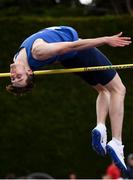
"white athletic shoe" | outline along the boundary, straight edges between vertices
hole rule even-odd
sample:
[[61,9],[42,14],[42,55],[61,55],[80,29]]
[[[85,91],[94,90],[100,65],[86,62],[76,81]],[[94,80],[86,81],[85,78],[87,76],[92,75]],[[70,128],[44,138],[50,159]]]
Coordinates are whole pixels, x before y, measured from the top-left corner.
[[123,173],[126,173],[127,172],[127,168],[125,163],[124,160],[124,154],[123,150],[124,146],[119,143],[118,144],[115,140],[111,140],[107,145],[106,148],[107,152],[111,158],[114,163],[119,167],[117,168],[120,168]]
[[103,156],[107,155],[106,154],[106,150],[107,136],[106,128],[104,124],[100,123],[92,130],[92,148],[99,154]]

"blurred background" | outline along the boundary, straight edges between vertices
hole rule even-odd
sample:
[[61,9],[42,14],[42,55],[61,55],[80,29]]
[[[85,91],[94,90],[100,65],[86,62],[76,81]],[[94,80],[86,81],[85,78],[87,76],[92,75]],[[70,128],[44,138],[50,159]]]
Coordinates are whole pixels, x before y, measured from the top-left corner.
[[38,16],[42,15],[43,16],[70,17],[74,16],[75,17],[79,16],[96,15],[105,15],[110,14],[114,15],[127,14],[133,15],[133,4],[132,0],[107,0],[109,1],[103,0],[1,0],[0,3],[1,12],[2,14],[15,15],[21,14],[22,15],[26,15],[26,14]]
[[[17,178],[21,177],[25,178],[33,173],[39,172],[35,177],[43,177],[42,173],[46,173],[55,178],[68,178],[72,179],[79,178],[106,178],[107,168],[111,162],[109,158],[103,158],[99,156],[92,150],[91,143],[91,130],[95,127],[96,121],[95,102],[97,95],[87,84],[71,74],[65,75],[52,75],[40,77],[36,77],[36,86],[31,94],[21,97],[14,97],[6,92],[5,87],[10,81],[8,78],[0,79],[1,84],[0,89],[0,178]],[[115,34],[122,31],[127,36],[133,36],[133,0],[40,0],[0,0],[0,72],[5,72],[9,71],[9,67],[13,57],[21,43],[26,37],[39,30],[50,26],[67,25],[74,27],[78,31],[81,38],[89,38]],[[122,70],[118,72],[127,88],[127,94],[125,104],[125,116],[123,136],[123,141],[125,145],[126,160],[129,154],[133,152],[133,120],[132,115],[133,103],[133,74],[132,70]],[[123,48],[100,47],[100,50],[106,54],[113,64],[133,63],[133,51],[132,46]],[[109,140],[111,137],[110,124],[108,119],[107,121]],[[60,66],[50,66],[45,69],[60,68]]]

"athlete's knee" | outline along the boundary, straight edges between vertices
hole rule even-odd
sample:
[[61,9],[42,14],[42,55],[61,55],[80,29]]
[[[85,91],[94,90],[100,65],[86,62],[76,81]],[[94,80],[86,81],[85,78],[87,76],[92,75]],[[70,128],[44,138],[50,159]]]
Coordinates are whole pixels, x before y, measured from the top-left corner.
[[110,93],[115,93],[121,95],[121,96],[125,96],[126,92],[126,88],[122,82],[119,83],[115,85],[115,83],[113,87],[109,89]]
[[123,83],[121,83],[115,87],[114,85],[114,92],[115,92],[120,95],[125,96],[126,92],[126,88]]
[[106,98],[110,99],[110,94],[111,96],[110,92],[106,89],[102,89],[104,90],[99,91],[98,97]]
[[126,92],[126,88],[122,82],[121,90],[120,88],[122,95],[124,95],[125,97]]
[[116,74],[116,75],[112,81],[110,82],[105,86],[111,94],[113,93],[118,94],[122,96],[125,96],[126,92],[126,88],[122,82],[118,74]]

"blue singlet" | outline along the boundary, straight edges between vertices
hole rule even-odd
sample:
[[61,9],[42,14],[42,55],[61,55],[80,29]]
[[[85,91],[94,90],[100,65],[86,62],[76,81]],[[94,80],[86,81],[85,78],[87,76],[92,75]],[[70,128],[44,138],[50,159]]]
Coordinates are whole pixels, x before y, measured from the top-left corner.
[[21,44],[20,49],[25,48],[26,50],[27,55],[28,59],[28,63],[29,63],[31,69],[33,70],[37,70],[46,65],[48,65],[54,63],[56,61],[62,61],[73,57],[76,53],[77,52],[73,52],[67,53],[63,55],[58,55],[43,61],[44,60],[39,61],[39,60],[34,59],[31,52],[32,46],[35,40],[40,39],[40,38],[49,43],[58,42],[65,42],[74,41],[78,40],[78,35],[76,31],[72,27],[64,26],[58,26],[56,27],[52,27],[44,29],[34,34],[29,37]]
[[[64,42],[75,41],[79,40],[77,31],[71,27],[65,26],[56,26],[58,27],[53,27],[44,29],[32,35],[25,40],[21,45],[19,50],[23,48],[27,49],[26,50],[29,65],[32,70],[37,70],[46,65],[50,65],[56,61],[60,61],[63,66],[67,68],[86,67],[94,66],[98,66],[111,65],[111,63],[105,55],[100,51],[96,48],[92,48],[84,49],[79,51],[75,51],[61,55],[58,55],[43,61],[43,60],[40,61],[33,58],[32,55],[31,51],[34,41],[40,38],[49,43],[58,42]],[[104,85],[108,83],[113,79],[116,74],[116,70],[104,70],[106,71],[87,72],[79,73],[75,73],[78,75],[84,80],[88,83],[94,86],[98,84],[100,84]],[[16,57],[18,54],[17,52]]]

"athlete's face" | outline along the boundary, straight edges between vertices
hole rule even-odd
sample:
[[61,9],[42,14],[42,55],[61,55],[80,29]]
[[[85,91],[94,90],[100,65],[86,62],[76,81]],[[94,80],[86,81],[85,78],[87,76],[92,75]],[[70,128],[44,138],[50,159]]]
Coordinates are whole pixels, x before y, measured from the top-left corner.
[[22,64],[16,64],[14,63],[10,65],[11,80],[13,86],[18,87],[25,87],[27,85],[26,81],[28,77],[29,73]]

